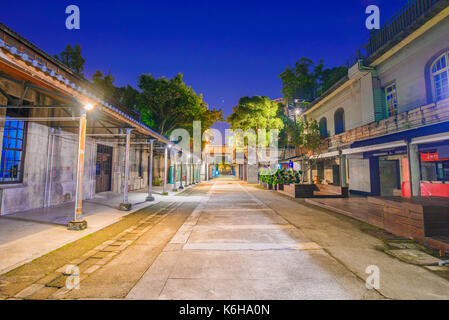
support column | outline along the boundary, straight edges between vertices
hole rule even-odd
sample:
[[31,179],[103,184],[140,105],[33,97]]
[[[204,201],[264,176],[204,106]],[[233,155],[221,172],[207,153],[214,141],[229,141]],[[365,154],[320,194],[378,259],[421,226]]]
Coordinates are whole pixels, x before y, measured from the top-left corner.
[[176,151],[174,152],[173,153],[174,162],[173,165],[173,187],[172,191],[175,192],[177,192],[178,191],[177,186],[177,154],[178,152]]
[[180,170],[180,185],[179,189],[184,189],[183,182],[183,166],[184,152],[181,153]]
[[148,196],[146,197],[146,201],[154,201],[155,199],[152,194],[152,188],[153,168],[153,161],[154,143],[154,139],[151,139],[150,142],[150,148],[149,167],[148,186]]
[[79,132],[79,140],[77,162],[77,178],[75,198],[75,205],[74,220],[68,223],[68,230],[83,230],[87,228],[87,222],[84,220],[82,220],[83,191],[83,184],[84,164],[85,146],[87,123],[87,118],[86,111],[82,109],[80,113]]
[[128,195],[129,183],[129,171],[130,145],[131,133],[132,129],[126,129],[126,141],[125,154],[124,175],[124,181],[123,198],[123,202],[119,205],[119,210],[124,211],[130,211],[132,208],[132,204],[129,203]]
[[168,195],[167,190],[167,164],[168,158],[168,148],[169,147],[165,146],[164,153],[164,168],[163,173],[164,177],[163,182],[163,195]]
[[313,184],[313,162],[311,161],[309,161],[309,175],[308,180],[309,178],[309,184]]
[[347,187],[346,172],[347,174],[346,159],[346,155],[340,154],[340,181],[341,187]]
[[421,196],[420,183],[421,176],[420,171],[420,162],[418,148],[418,144],[411,144],[408,141],[407,148],[408,157],[409,165],[409,175],[411,195],[413,197],[417,197]]

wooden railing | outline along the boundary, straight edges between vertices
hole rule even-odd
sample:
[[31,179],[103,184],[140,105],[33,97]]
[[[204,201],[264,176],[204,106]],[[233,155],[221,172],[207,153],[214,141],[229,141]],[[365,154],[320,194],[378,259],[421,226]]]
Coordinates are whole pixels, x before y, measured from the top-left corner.
[[426,125],[435,124],[441,122],[449,121],[449,99],[448,99],[416,108],[379,121],[362,126],[328,138],[328,147],[333,149],[347,145],[356,141],[363,140],[397,132],[420,127]]

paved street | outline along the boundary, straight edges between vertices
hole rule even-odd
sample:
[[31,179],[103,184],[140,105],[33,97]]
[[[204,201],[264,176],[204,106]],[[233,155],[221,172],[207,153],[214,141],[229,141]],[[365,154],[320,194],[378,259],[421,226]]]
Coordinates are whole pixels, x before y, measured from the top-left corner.
[[233,181],[219,180],[212,185],[205,200],[192,213],[153,264],[126,297],[136,299],[358,299],[363,298],[368,294],[363,283],[346,270],[335,260],[322,250],[318,244],[311,242],[296,228],[263,203],[238,183]]
[[[0,277],[0,297],[34,299],[81,299],[104,298],[131,299],[428,299],[449,299],[449,281],[423,267],[403,262],[384,253],[382,241],[366,232],[369,226],[341,215],[306,205],[299,200],[293,200],[274,192],[247,185],[230,178],[223,178],[200,184],[183,193],[131,214],[114,224],[35,260]],[[365,283],[367,266],[376,265],[380,271],[380,290],[367,290]],[[80,289],[67,291],[66,281],[69,274],[64,270],[75,264],[80,270]]]

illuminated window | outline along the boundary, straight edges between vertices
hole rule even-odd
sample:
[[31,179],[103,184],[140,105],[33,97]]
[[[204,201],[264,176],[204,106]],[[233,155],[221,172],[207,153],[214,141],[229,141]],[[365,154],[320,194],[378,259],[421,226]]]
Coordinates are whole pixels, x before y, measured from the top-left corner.
[[23,121],[17,121],[7,120],[20,115],[14,115],[8,112],[4,124],[3,136],[0,167],[0,183],[12,183],[21,182],[23,177],[23,166],[27,124]]
[[443,56],[438,57],[431,67],[431,71],[433,87],[434,96],[436,101],[444,99],[449,98],[449,88],[448,75],[449,71],[448,60],[448,51],[442,55]]
[[392,116],[396,114],[397,114],[397,106],[398,108],[397,97],[396,86],[397,85],[394,84],[390,85],[385,88],[386,102],[388,117]]

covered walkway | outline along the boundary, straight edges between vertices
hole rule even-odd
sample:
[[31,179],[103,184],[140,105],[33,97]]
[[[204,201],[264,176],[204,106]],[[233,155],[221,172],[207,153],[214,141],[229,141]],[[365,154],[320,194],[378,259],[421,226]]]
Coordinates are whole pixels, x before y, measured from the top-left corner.
[[169,196],[162,196],[162,187],[154,187],[153,195],[156,200],[150,203],[145,201],[148,194],[147,190],[134,191],[129,193],[129,199],[133,206],[132,211],[122,211],[117,208],[124,196],[120,193],[107,192],[98,194],[92,199],[84,201],[83,209],[84,217],[88,224],[87,229],[79,232],[69,232],[66,227],[67,223],[72,217],[75,203],[71,202],[58,206],[26,211],[0,217],[0,257],[0,274],[10,270],[62,246],[101,229],[118,221],[124,216],[150,205],[154,205],[162,201],[186,201],[185,197],[176,196],[180,192],[169,192]]

